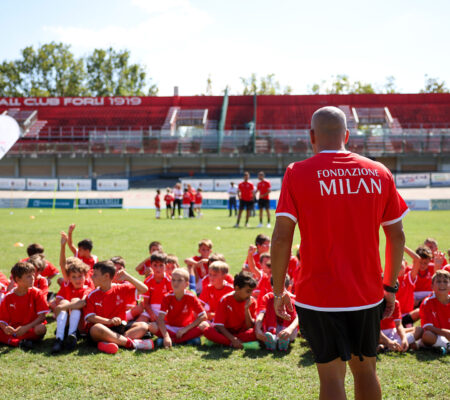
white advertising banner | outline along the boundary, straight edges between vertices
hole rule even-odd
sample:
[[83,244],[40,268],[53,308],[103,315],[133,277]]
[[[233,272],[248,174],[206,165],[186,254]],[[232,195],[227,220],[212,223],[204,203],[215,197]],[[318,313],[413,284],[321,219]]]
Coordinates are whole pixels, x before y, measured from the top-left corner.
[[99,191],[124,191],[129,189],[129,183],[128,179],[99,179],[97,180],[96,189]]
[[214,191],[219,192],[227,192],[230,186],[230,182],[234,182],[235,186],[237,187],[240,182],[242,181],[242,176],[237,178],[219,179],[215,179],[214,182]]
[[271,183],[271,189],[272,191],[276,191],[281,190],[282,179],[280,178],[270,178],[266,179]]
[[189,184],[196,190],[201,187],[203,191],[213,191],[214,189],[214,180],[212,179],[182,179],[181,181],[183,188]]
[[407,173],[403,174],[395,174],[396,187],[424,187],[430,185],[430,173]]
[[15,119],[9,116],[5,115],[0,115],[0,159],[2,159],[9,150],[15,143],[19,139],[20,135],[20,128],[18,124]]
[[27,179],[26,189],[28,190],[41,191],[52,191],[57,190],[58,184],[58,180],[56,179],[34,179],[28,178],[30,179]]
[[0,190],[25,190],[26,188],[26,179],[5,178],[0,178]]
[[450,173],[432,173],[431,176],[431,182],[432,186],[450,186]]
[[92,189],[92,180],[90,179],[60,179],[59,182],[59,190],[62,191],[91,191]]
[[427,211],[431,210],[431,200],[427,199],[421,199],[417,200],[405,200],[405,201],[407,205],[410,210],[419,211]]

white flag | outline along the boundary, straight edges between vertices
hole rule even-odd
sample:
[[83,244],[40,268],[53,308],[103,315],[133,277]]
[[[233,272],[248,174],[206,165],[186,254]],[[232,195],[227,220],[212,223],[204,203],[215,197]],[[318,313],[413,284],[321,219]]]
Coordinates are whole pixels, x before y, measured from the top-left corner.
[[4,156],[20,137],[20,128],[18,124],[15,119],[9,116],[5,115],[0,115],[0,158],[1,160]]

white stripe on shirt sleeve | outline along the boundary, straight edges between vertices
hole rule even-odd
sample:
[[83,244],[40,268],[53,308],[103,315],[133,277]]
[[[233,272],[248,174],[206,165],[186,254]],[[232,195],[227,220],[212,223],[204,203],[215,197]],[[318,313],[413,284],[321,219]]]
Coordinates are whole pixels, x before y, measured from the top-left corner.
[[282,213],[276,213],[275,215],[276,217],[283,216],[290,218],[295,223],[297,223],[297,218],[292,215],[292,214],[284,212],[280,212]]
[[382,226],[386,226],[394,224],[398,222],[404,218],[410,210],[409,208],[405,210],[405,211],[400,217],[393,220],[387,221],[381,223]]

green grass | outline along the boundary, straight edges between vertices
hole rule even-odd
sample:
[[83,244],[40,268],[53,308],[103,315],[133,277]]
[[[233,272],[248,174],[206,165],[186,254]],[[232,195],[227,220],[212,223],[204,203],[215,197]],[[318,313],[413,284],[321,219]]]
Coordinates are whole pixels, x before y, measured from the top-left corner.
[[[288,354],[275,354],[262,350],[239,351],[216,347],[176,347],[171,350],[160,350],[146,354],[120,350],[114,357],[98,353],[96,349],[83,344],[73,353],[50,356],[49,352],[54,336],[55,322],[48,324],[48,333],[43,343],[30,353],[4,346],[0,347],[0,379],[3,398],[18,399],[106,399],[147,399],[274,399],[295,398],[310,399],[318,397],[318,379],[312,356],[304,340],[298,339]],[[271,235],[271,229],[231,229],[235,219],[228,218],[225,211],[206,211],[203,220],[155,220],[153,210],[104,210],[101,214],[96,210],[76,211],[26,210],[0,210],[1,230],[0,234],[1,252],[0,270],[6,274],[17,260],[26,256],[25,247],[14,247],[15,242],[29,243],[38,242],[44,245],[48,259],[57,265],[59,246],[59,231],[65,230],[72,221],[78,225],[74,233],[75,242],[89,236],[94,242],[94,253],[103,259],[122,254],[130,271],[148,254],[147,246],[152,239],[162,241],[165,251],[178,255],[180,260],[196,254],[197,242],[204,237],[212,239],[215,251],[224,253],[233,273],[239,270],[245,257],[248,246],[259,232]],[[430,352],[418,352],[401,355],[391,354],[379,356],[378,370],[382,385],[384,399],[448,399],[448,386],[449,356],[442,357]],[[407,245],[414,248],[428,236],[436,237],[442,249],[450,245],[448,226],[450,211],[411,212],[404,221]],[[348,398],[353,398],[351,375],[347,375]],[[294,244],[300,239],[297,232]],[[384,240],[379,244],[383,252]]]

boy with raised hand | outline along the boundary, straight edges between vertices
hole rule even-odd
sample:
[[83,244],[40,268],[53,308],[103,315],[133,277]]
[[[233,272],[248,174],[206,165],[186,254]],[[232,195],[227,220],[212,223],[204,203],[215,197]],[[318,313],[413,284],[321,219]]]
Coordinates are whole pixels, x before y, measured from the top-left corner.
[[419,308],[414,308],[414,293],[416,285],[418,272],[421,262],[421,258],[416,252],[405,246],[404,251],[412,258],[413,262],[412,267],[409,267],[405,259],[403,259],[402,266],[398,276],[399,287],[395,298],[399,301],[402,314],[402,324],[406,327],[411,327],[415,321],[419,319]]
[[[56,317],[57,328],[56,331],[56,338],[52,350],[52,354],[59,353],[64,347],[68,350],[74,350],[78,341],[77,332],[81,317],[81,311],[86,304],[86,299],[87,295],[92,289],[86,282],[87,275],[89,274],[90,268],[79,259],[73,257],[73,260],[64,268],[68,278],[62,285],[56,297],[54,310]],[[68,334],[64,344],[66,326],[69,321]]]
[[242,271],[234,277],[234,291],[222,297],[217,308],[213,325],[204,330],[204,336],[209,340],[215,343],[239,349],[244,348],[243,343],[256,341],[254,326],[256,314],[256,300],[253,299],[252,293],[258,283],[248,271]]
[[169,349],[174,344],[182,344],[180,343],[200,345],[200,337],[207,326],[206,319],[206,313],[199,300],[195,295],[187,290],[189,286],[189,274],[187,270],[179,267],[172,272],[172,284],[173,292],[166,294],[163,299],[156,323],[155,322],[148,324],[148,330],[163,339],[162,344],[159,338],[158,343]]
[[432,262],[433,255],[431,250],[426,246],[420,246],[414,251],[419,257],[418,261],[419,267],[417,275],[417,279],[415,283],[414,298],[415,302],[413,306],[418,307],[425,297],[429,296],[432,292],[431,283],[433,275],[437,269]]
[[199,295],[202,289],[202,280],[208,273],[208,259],[212,252],[213,244],[211,240],[207,239],[202,239],[198,244],[198,249],[199,255],[188,258],[184,260],[185,264],[189,266],[193,266],[194,268],[196,280],[196,290]]
[[449,294],[450,290],[450,275],[449,271],[439,270],[432,276],[432,284],[433,294],[424,300],[420,307],[421,326],[424,330],[422,337],[422,341],[425,346],[430,346],[439,348],[443,355],[450,351],[450,298]]
[[68,241],[67,243],[74,256],[80,259],[91,268],[91,272],[94,265],[98,260],[96,255],[91,254],[93,247],[93,242],[89,239],[85,239],[77,243],[79,244],[77,249],[73,244],[72,236],[74,229],[75,231],[76,224],[70,224],[68,231]]
[[17,286],[6,294],[0,306],[0,342],[15,347],[20,346],[25,349],[29,349],[33,347],[33,342],[42,339],[46,333],[45,318],[49,310],[45,296],[39,289],[33,287],[35,272],[33,265],[27,262],[19,262],[14,265],[11,271],[11,276]]
[[[298,334],[298,318],[295,310],[293,297],[291,301],[293,306],[291,311],[288,310],[289,319],[282,319],[276,315],[274,307],[274,296],[273,291],[271,291],[262,297],[261,301],[258,302],[257,317],[255,323],[255,329],[256,337],[265,344],[265,346],[268,350],[275,351],[277,348],[282,351],[287,351],[290,343],[294,341]],[[287,289],[291,283],[288,274],[285,279],[285,288]]]
[[143,294],[147,291],[147,286],[124,271],[125,270],[118,271],[117,278],[120,280],[129,282],[132,286],[125,284],[114,284],[112,282],[116,274],[116,270],[114,264],[110,261],[104,261],[94,264],[92,279],[97,288],[90,292],[86,300],[86,306],[84,310],[85,316],[85,320],[88,324],[87,329],[92,340],[96,342],[99,350],[111,354],[115,354],[120,346],[130,349],[145,350],[153,350],[153,342],[150,340],[140,340],[140,326],[137,326],[124,332],[126,324],[126,305],[130,296],[134,295]]
[[225,278],[228,273],[229,265],[222,261],[215,261],[209,265],[209,284],[203,288],[199,297],[207,313],[207,317],[211,322],[214,318],[218,305],[223,296],[233,291],[233,286],[228,283]]
[[[261,269],[260,262],[260,255],[264,253],[270,252],[270,238],[266,235],[262,234],[258,234],[255,240],[255,245],[250,245],[246,260],[244,263],[244,270],[250,270],[249,259],[252,256],[254,263],[255,267],[259,270]],[[258,280],[259,279],[257,276],[253,276]],[[255,270],[250,272],[255,273]]]
[[150,256],[148,257],[140,263],[138,265],[135,269],[141,275],[145,275],[143,276],[147,277],[152,274],[151,265],[151,255],[155,252],[163,252],[163,248],[160,242],[158,241],[152,241],[149,245],[149,254]]
[[380,350],[385,349],[392,350],[390,351],[406,352],[410,346],[415,345],[415,341],[422,337],[423,329],[419,327],[404,328],[402,324],[401,307],[399,301],[395,299],[395,306],[393,314],[390,317],[382,319],[380,323],[380,337],[379,342],[382,347],[379,347]]

